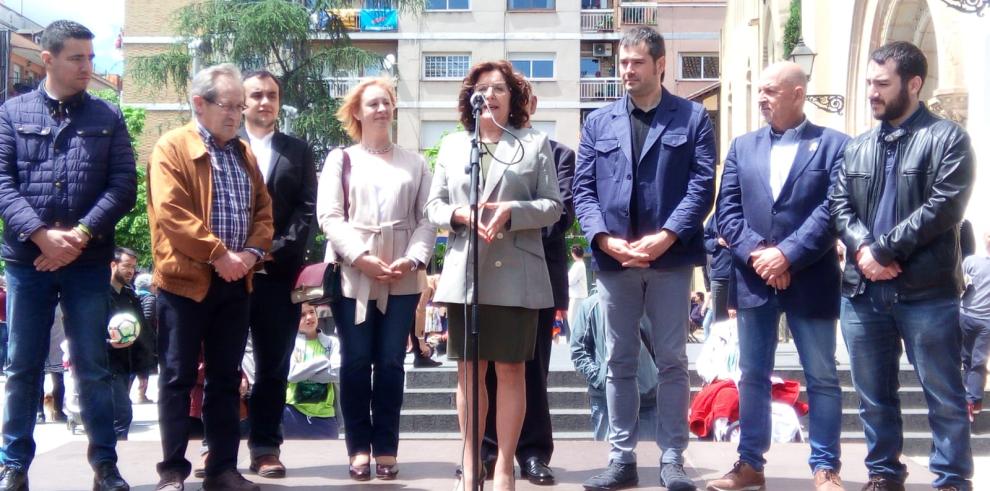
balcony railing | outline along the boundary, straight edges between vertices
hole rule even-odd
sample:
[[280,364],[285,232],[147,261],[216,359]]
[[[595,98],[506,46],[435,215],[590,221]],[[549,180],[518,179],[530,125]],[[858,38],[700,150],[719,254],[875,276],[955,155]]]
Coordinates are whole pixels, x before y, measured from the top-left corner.
[[621,25],[642,25],[657,26],[657,13],[658,7],[655,2],[625,2],[620,5],[621,21]]
[[581,11],[581,26],[582,32],[610,32],[615,31],[615,19],[614,10],[610,9],[586,9]]
[[330,96],[334,98],[341,98],[345,96],[351,88],[357,85],[361,78],[357,77],[333,77],[325,79]]
[[624,95],[624,88],[620,78],[582,78],[580,81],[580,97],[581,101],[609,101],[618,99]]

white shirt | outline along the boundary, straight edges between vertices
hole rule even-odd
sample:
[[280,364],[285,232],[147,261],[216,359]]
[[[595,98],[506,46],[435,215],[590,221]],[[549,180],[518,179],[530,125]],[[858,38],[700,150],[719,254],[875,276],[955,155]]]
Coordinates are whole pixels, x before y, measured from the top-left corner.
[[259,138],[254,137],[250,132],[247,133],[252,152],[255,154],[260,171],[266,184],[269,179],[269,173],[272,163],[272,139],[274,130],[263,137]]
[[775,133],[771,128],[771,137],[769,184],[772,192],[773,200],[777,199],[787,179],[799,148],[801,135],[807,123],[807,117],[797,127],[787,130],[782,134]]
[[570,298],[588,298],[588,292],[586,266],[582,259],[573,263],[568,272],[568,294]]

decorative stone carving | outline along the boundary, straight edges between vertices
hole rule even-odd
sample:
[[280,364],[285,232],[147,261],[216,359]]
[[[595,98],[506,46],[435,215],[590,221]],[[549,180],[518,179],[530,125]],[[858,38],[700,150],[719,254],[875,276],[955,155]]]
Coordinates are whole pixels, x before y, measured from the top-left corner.
[[934,113],[944,118],[949,119],[965,127],[968,119],[968,92],[954,92],[938,93],[937,90],[935,95],[927,101],[929,109]]

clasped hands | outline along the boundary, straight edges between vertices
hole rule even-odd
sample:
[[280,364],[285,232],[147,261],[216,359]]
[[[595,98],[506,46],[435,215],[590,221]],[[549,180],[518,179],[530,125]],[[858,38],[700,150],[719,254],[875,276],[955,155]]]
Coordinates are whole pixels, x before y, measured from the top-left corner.
[[235,253],[228,250],[217,259],[211,263],[220,277],[228,282],[240,280],[250,272],[257,262],[258,258],[254,253],[247,251],[243,251]]
[[[490,202],[481,204],[478,209],[480,214],[478,226],[478,231],[479,237],[489,243],[497,237],[511,217],[511,208],[508,202]],[[466,226],[470,226],[470,208],[462,206],[454,210],[451,221],[454,224]]]
[[857,252],[856,257],[857,265],[866,278],[871,281],[883,281],[896,278],[902,271],[901,267],[897,261],[892,261],[888,266],[884,266],[877,262],[873,255],[869,245],[863,245]]
[[785,290],[790,286],[791,277],[789,270],[790,265],[789,261],[779,248],[774,247],[756,249],[750,255],[750,264],[756,272],[768,285],[777,290]]
[[623,267],[632,268],[648,268],[651,262],[664,254],[678,238],[672,231],[664,229],[657,233],[647,235],[635,241],[631,242],[621,238],[599,233],[595,238],[599,249],[620,262]]
[[41,228],[32,233],[30,239],[40,248],[41,253],[33,263],[37,271],[44,272],[51,272],[67,265],[79,257],[89,240],[89,236],[78,229],[55,229]]
[[361,273],[380,282],[389,283],[400,280],[413,269],[415,265],[411,259],[404,257],[397,259],[390,264],[385,262],[380,258],[369,253],[365,253],[360,256],[353,262],[353,266],[357,268]]

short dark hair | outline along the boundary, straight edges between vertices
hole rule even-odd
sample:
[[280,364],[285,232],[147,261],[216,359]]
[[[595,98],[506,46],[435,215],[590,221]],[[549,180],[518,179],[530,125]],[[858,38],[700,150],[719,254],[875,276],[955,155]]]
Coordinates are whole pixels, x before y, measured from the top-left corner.
[[928,67],[927,60],[924,54],[918,47],[911,43],[904,41],[894,41],[878,48],[871,53],[871,60],[878,64],[884,64],[889,60],[894,59],[897,73],[900,77],[903,84],[916,76],[920,77],[923,85],[927,75]]
[[129,256],[134,258],[135,260],[138,259],[138,254],[133,250],[129,248],[119,246],[114,249],[114,257],[113,262],[118,263],[123,260],[124,256]]
[[42,33],[41,40],[41,46],[43,50],[48,51],[54,55],[58,55],[62,50],[64,46],[64,42],[68,39],[92,40],[95,36],[88,28],[76,22],[67,20],[56,20],[49,24]]
[[531,95],[528,83],[522,75],[516,72],[510,62],[502,60],[479,63],[473,66],[462,82],[458,99],[458,107],[461,123],[467,131],[474,131],[475,121],[470,100],[474,92],[474,87],[481,75],[490,71],[497,71],[501,73],[510,91],[510,108],[508,123],[515,128],[522,128],[529,120],[529,113],[528,109]]
[[661,57],[665,56],[665,41],[663,36],[658,32],[652,28],[644,26],[638,26],[626,30],[623,35],[619,43],[619,47],[628,46],[637,46],[644,44],[647,48],[651,58],[655,61]]
[[273,81],[276,85],[278,89],[278,95],[280,100],[282,96],[282,84],[279,78],[269,71],[267,70],[261,69],[259,70],[249,71],[242,76],[242,82],[252,78],[259,78],[263,79],[267,78]]
[[584,251],[584,247],[580,245],[576,244],[571,246],[571,250],[570,250],[573,255],[579,258],[583,258],[585,254]]

